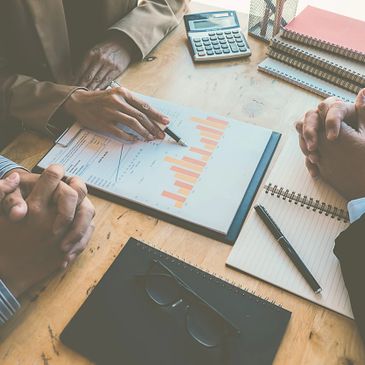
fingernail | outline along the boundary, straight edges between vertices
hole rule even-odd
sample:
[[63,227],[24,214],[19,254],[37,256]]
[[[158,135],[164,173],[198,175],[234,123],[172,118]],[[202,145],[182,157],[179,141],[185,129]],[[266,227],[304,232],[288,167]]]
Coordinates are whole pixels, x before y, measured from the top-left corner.
[[146,138],[149,142],[150,141],[154,140],[154,136],[150,134],[148,134]]
[[314,146],[313,141],[312,143],[311,141],[307,143],[307,148],[309,151],[313,151],[314,150]]
[[334,140],[336,138],[336,134],[335,131],[331,130],[329,130],[327,134],[327,139],[330,140]]
[[159,132],[158,135],[158,136],[160,139],[164,139],[165,136],[163,132]]
[[162,119],[162,123],[165,124],[165,125],[170,123],[170,121],[168,117],[164,116]]
[[63,269],[66,269],[68,265],[68,261],[64,261],[61,266]]

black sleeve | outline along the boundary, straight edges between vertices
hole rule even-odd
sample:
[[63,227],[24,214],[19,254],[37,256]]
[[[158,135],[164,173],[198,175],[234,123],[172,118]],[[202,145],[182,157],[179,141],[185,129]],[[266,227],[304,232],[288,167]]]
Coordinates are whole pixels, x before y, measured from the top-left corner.
[[353,223],[343,232],[336,238],[336,243],[334,251],[340,262],[343,276],[349,294],[352,307],[355,318],[359,331],[364,343],[365,343],[365,296],[364,292],[365,276],[365,213],[361,218]]

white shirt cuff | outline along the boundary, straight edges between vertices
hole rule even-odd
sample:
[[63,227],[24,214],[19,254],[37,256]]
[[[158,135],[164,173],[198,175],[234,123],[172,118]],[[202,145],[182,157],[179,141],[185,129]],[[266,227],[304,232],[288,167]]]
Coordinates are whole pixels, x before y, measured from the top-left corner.
[[352,223],[360,218],[365,212],[365,197],[363,198],[356,199],[349,201],[347,206],[349,215],[350,223]]

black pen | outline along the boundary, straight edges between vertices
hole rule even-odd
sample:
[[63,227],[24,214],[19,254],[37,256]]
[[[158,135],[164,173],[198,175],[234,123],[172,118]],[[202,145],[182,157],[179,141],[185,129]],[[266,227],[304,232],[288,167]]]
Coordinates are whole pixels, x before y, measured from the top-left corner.
[[184,147],[187,147],[186,143],[181,139],[182,138],[178,136],[167,127],[164,130],[164,132],[168,135],[180,145]]
[[285,237],[277,225],[267,211],[262,205],[257,205],[254,207],[259,216],[277,241],[288,256],[310,286],[315,294],[319,294],[322,290],[322,289],[316,280],[305,265],[292,246],[289,242]]

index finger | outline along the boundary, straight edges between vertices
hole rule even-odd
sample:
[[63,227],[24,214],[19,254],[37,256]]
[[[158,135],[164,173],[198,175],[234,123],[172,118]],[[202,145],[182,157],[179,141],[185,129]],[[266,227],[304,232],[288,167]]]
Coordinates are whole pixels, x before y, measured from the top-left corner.
[[128,103],[138,110],[144,114],[150,119],[154,121],[159,122],[165,125],[169,124],[169,118],[165,115],[160,112],[156,109],[151,106],[146,102],[133,95],[132,93],[122,88],[123,93],[122,95]]
[[42,204],[47,204],[52,198],[52,196],[64,176],[64,168],[60,165],[54,165],[49,166],[42,174],[39,178],[30,194],[28,198],[29,201],[37,201]]

